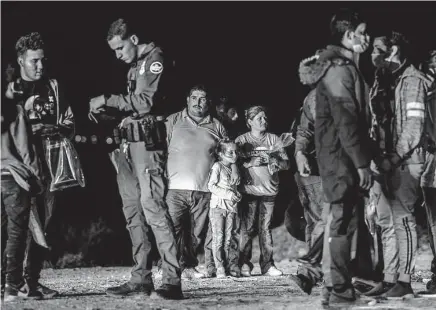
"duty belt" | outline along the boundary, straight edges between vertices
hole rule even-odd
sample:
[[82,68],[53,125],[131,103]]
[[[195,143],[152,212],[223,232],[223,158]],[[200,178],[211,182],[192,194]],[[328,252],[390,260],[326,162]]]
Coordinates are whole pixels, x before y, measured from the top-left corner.
[[120,128],[116,128],[114,131],[114,135],[115,141],[123,140],[129,142],[144,142],[148,150],[149,149],[158,149],[162,148],[165,144],[166,140],[166,133],[165,124],[161,121],[157,121],[153,116],[152,118],[148,117],[145,121],[144,119],[134,121],[124,125]]

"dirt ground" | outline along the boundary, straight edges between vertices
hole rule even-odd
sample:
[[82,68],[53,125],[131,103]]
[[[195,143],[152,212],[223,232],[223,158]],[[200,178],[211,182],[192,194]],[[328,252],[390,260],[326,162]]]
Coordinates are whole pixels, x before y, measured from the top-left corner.
[[[304,294],[288,279],[287,275],[296,272],[297,263],[284,260],[275,265],[284,272],[284,276],[274,278],[261,276],[258,265],[254,270],[254,277],[248,278],[202,279],[182,282],[185,300],[176,301],[157,300],[145,297],[114,298],[105,295],[104,291],[108,287],[121,284],[129,278],[130,267],[108,267],[61,269],[47,269],[43,270],[41,282],[61,292],[62,296],[51,300],[29,301],[20,301],[2,305],[2,309],[25,310],[35,309],[48,310],[80,309],[87,310],[120,309],[124,310],[143,309],[157,310],[172,309],[248,309],[252,310],[269,309],[321,309],[320,302],[321,287],[317,287],[310,297]],[[367,299],[358,301],[355,305],[346,309],[436,309],[436,298],[416,298],[411,300],[387,301],[381,301],[375,305],[367,305],[371,300]],[[414,277],[413,287],[416,292],[424,289],[423,279],[429,278],[428,268],[431,258],[430,253],[423,253],[418,258],[416,272]],[[156,281],[156,288],[162,283]]]

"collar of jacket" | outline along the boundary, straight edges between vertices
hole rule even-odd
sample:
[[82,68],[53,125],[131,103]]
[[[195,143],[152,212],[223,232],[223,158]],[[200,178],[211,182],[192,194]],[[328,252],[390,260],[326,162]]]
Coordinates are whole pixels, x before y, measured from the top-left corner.
[[150,42],[150,43],[146,45],[144,49],[142,50],[138,56],[137,60],[132,64],[132,67],[136,67],[140,61],[142,61],[156,46],[154,42]]
[[336,45],[328,45],[326,48],[326,50],[334,54],[337,54],[337,56],[340,56],[348,59],[352,61],[357,65],[358,63],[358,54],[344,47]]
[[400,65],[400,66],[391,73],[394,81],[395,81],[397,85],[397,83],[399,79],[403,74],[407,68],[408,68],[410,64],[406,58]]
[[397,81],[397,86],[399,82],[399,81],[406,77],[413,76],[418,78],[424,82],[427,86],[431,85],[433,81],[433,79],[419,70],[412,64],[408,61],[404,67],[404,70],[401,70],[401,74],[399,77]]

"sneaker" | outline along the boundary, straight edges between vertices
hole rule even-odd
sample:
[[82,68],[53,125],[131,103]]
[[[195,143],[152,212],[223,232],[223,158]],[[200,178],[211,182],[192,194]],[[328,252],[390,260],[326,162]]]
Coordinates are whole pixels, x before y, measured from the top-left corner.
[[217,274],[216,272],[217,278],[224,278],[226,277],[226,273],[224,267],[218,267],[217,270]]
[[299,274],[295,275],[290,274],[289,277],[302,291],[309,295],[311,294],[313,286],[312,282],[308,278],[303,275]]
[[213,278],[217,276],[216,271],[217,270],[208,270],[204,273],[204,277],[207,278]]
[[426,285],[426,293],[429,294],[436,294],[436,275],[433,275],[431,279]]
[[143,294],[149,296],[154,289],[154,288],[152,284],[133,284],[129,282],[127,282],[119,286],[111,287],[106,290],[106,294],[113,297],[122,297]]
[[386,292],[383,296],[389,299],[397,299],[401,298],[414,297],[414,293],[412,289],[411,285],[412,284],[404,282],[398,281],[397,282],[390,290]]
[[5,287],[4,298],[4,302],[10,302],[15,300],[19,298],[27,299],[31,299],[38,300],[43,298],[43,296],[41,292],[36,290],[31,290],[27,284],[23,283],[22,285],[16,286],[10,284],[6,284]]
[[229,274],[230,276],[238,278],[241,277],[241,272],[242,271],[238,270],[231,269],[229,272]]
[[421,297],[435,297],[436,295],[436,275],[434,274],[433,274],[431,279],[426,284],[426,290],[418,292],[417,294]]
[[187,280],[197,279],[204,278],[205,276],[204,274],[197,271],[196,268],[192,267],[193,268],[185,268],[182,273],[181,276],[182,279]]
[[394,283],[383,282],[385,281],[378,283],[375,287],[363,294],[363,295],[368,296],[378,296],[386,293],[396,284]]
[[246,264],[244,264],[241,268],[241,275],[244,277],[251,277],[251,268]]
[[35,289],[41,293],[44,299],[50,299],[55,297],[59,295],[59,292],[55,290],[49,288],[45,286],[38,282],[35,287]]
[[156,272],[154,273],[153,274],[153,278],[157,280],[161,280],[162,278],[163,272],[161,268],[158,268]]
[[160,299],[175,300],[179,300],[184,299],[184,297],[180,286],[175,285],[163,284],[160,288],[156,290],[155,294],[151,295],[151,299]]
[[275,266],[271,266],[266,273],[263,274],[266,276],[281,276],[283,275],[282,271],[278,270]]

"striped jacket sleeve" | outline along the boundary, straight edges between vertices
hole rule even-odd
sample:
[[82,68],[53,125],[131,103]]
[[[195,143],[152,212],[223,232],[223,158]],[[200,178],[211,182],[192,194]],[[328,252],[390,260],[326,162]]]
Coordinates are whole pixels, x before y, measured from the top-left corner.
[[424,81],[416,77],[407,77],[404,81],[400,93],[400,102],[402,103],[400,107],[402,118],[402,126],[396,146],[396,153],[402,158],[407,157],[419,144],[424,130],[425,112],[425,102],[426,90]]

